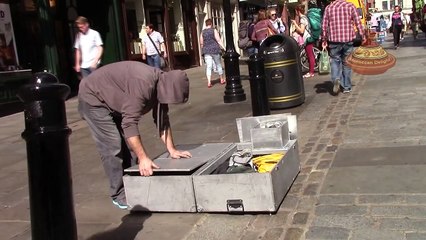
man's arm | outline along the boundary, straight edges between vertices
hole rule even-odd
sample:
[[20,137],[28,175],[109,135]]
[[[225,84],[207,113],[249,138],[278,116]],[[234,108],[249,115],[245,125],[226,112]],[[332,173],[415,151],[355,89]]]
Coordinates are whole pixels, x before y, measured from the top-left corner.
[[145,42],[143,42],[142,47],[142,59],[145,60],[146,60],[146,47]]
[[164,52],[163,53],[164,58],[167,58],[167,53],[166,48],[164,40],[160,45],[160,52]]
[[321,35],[322,43],[322,47],[325,48],[327,47],[327,39],[329,19],[327,8],[326,7],[324,14],[322,24],[322,37]]
[[80,72],[80,67],[81,57],[81,53],[79,48],[75,48],[75,66],[74,68],[76,72]]
[[100,45],[98,46],[97,47],[97,53],[96,58],[95,56],[93,63],[92,61],[91,67],[92,69],[96,69],[98,65],[100,59],[103,53],[103,47],[104,46]]
[[149,176],[153,174],[153,168],[159,168],[147,155],[142,143],[140,136],[133,136],[126,139],[131,149],[136,155],[138,159],[139,169],[141,175],[144,176]]
[[180,151],[176,149],[173,141],[172,132],[170,127],[167,127],[166,130],[162,131],[161,134],[161,138],[163,142],[164,142],[169,153],[171,157],[176,159],[183,158],[189,158],[193,156],[187,151]]

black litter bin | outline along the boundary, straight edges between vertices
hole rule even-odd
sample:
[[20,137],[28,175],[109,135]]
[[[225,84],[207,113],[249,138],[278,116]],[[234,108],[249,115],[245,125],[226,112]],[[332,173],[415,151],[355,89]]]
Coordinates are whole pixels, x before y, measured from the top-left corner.
[[285,35],[273,35],[264,40],[260,46],[259,53],[263,55],[268,98],[269,106],[272,109],[288,108],[302,104],[305,100],[304,86],[300,60],[300,52],[299,47],[296,41],[290,37]]

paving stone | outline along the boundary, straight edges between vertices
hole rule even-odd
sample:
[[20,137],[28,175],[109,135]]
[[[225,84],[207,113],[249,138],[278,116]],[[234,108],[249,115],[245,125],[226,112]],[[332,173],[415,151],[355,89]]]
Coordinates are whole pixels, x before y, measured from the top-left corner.
[[270,216],[269,226],[272,227],[281,227],[285,225],[287,221],[288,217],[290,214],[290,212],[288,211],[279,210],[277,213]]
[[296,211],[301,212],[308,212],[313,211],[317,202],[317,197],[315,196],[308,196],[310,195],[306,196],[300,197],[299,202],[297,206]]
[[426,195],[405,195],[405,200],[407,204],[422,204],[426,205]]
[[304,190],[303,193],[305,195],[317,195],[318,193],[319,188],[319,184],[315,183],[311,184],[308,184]]
[[306,234],[306,239],[309,240],[345,240],[349,239],[350,230],[344,228],[330,227],[310,227]]
[[372,206],[371,209],[371,215],[374,216],[386,216],[405,217],[412,217],[421,218],[425,216],[426,216],[426,206]]
[[320,205],[316,207],[316,215],[320,216],[325,215],[365,215],[367,212],[368,208],[364,206],[346,206],[326,205]]
[[300,228],[290,228],[286,231],[284,240],[296,240],[303,239],[304,230]]
[[265,234],[262,238],[262,240],[276,240],[280,238],[284,231],[284,229],[282,228],[270,228],[272,229],[268,229]]
[[380,228],[385,229],[395,230],[408,231],[426,231],[426,216],[424,216],[423,219],[412,219],[408,217],[400,218],[377,218],[380,223]]
[[426,239],[426,232],[420,233],[414,232],[410,232],[412,233],[406,233],[405,237],[407,237],[404,239],[409,240],[422,240]]
[[293,194],[288,193],[285,197],[280,207],[280,210],[278,211],[281,211],[281,209],[292,209],[296,208],[297,205],[299,200],[299,197]]
[[321,170],[328,169],[331,165],[332,161],[330,160],[324,160],[320,162],[319,163],[316,168],[317,170]]
[[303,212],[298,212],[294,214],[292,222],[294,224],[302,224],[302,225],[307,223],[309,215],[309,213]]
[[405,235],[403,231],[384,231],[376,229],[368,228],[359,228],[361,229],[357,229],[353,230],[352,235],[352,239],[373,240],[383,239],[384,240],[403,240]]
[[401,204],[405,203],[406,199],[406,197],[402,195],[360,195],[358,198],[358,203],[361,204]]
[[261,239],[264,231],[245,231],[242,237],[241,236],[241,240],[256,240]]
[[327,227],[337,227],[350,229],[367,228],[374,226],[378,224],[377,221],[369,217],[361,216],[353,216],[331,215],[320,215],[322,216],[318,216],[314,217],[313,222],[312,220],[311,226]]
[[316,183],[317,182],[322,182],[324,178],[325,173],[321,171],[314,171],[310,173],[308,180],[308,182]]
[[256,230],[264,229],[268,228],[271,217],[269,215],[265,215],[261,214],[255,217],[253,222],[251,223],[250,224],[251,227]]
[[318,203],[320,205],[336,205],[340,204],[349,205],[354,205],[356,200],[356,195],[320,195]]
[[305,182],[308,177],[308,174],[298,174],[298,175],[295,180],[294,183],[300,183]]

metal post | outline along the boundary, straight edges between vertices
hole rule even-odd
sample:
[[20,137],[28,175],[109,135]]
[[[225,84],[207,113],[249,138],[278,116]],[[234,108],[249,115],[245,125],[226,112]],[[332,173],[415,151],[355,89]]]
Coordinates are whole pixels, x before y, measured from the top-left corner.
[[77,240],[76,222],[73,203],[69,148],[68,139],[71,131],[67,126],[65,107],[65,100],[71,91],[67,85],[60,84],[55,76],[46,72],[34,74],[29,84],[22,86],[17,95],[25,105],[25,129],[21,136],[27,141],[27,155],[31,222],[32,240]]
[[224,103],[230,103],[237,102],[246,100],[246,96],[243,89],[241,84],[239,64],[239,54],[235,50],[233,39],[232,30],[232,20],[231,18],[232,14],[230,4],[230,0],[223,0],[224,20],[225,27],[226,45],[226,52],[224,55],[225,70],[226,80],[227,81],[224,94]]
[[250,84],[251,93],[252,113],[253,116],[270,115],[270,111],[269,107],[266,86],[266,80],[265,76],[264,59],[258,54],[254,54],[250,56],[248,63]]

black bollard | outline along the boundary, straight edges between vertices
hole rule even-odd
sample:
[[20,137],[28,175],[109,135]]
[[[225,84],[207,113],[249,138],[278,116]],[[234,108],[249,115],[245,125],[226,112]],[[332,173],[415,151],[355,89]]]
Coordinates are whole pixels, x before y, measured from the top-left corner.
[[30,82],[19,89],[18,96],[25,106],[25,129],[22,135],[27,144],[27,152],[29,187],[32,240],[77,240],[76,222],[73,201],[69,146],[68,140],[71,130],[67,126],[65,107],[65,101],[70,92],[68,85],[58,83],[58,79],[50,73],[44,72],[34,74]]
[[270,115],[270,111],[269,106],[266,85],[265,71],[264,64],[264,59],[258,54],[254,54],[250,56],[248,61],[249,75],[251,94],[252,111],[253,116]]
[[223,0],[224,22],[225,27],[226,47],[226,51],[223,57],[224,58],[226,81],[226,85],[224,94],[224,103],[231,103],[238,102],[246,100],[246,96],[243,89],[241,84],[239,64],[239,54],[235,50],[233,35],[232,30],[232,21],[231,0]]

